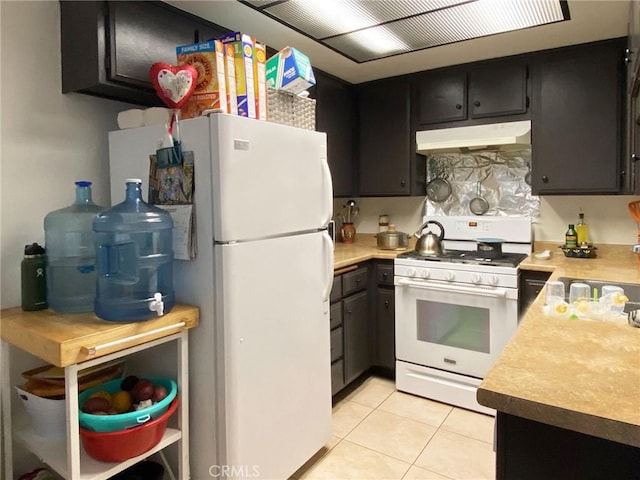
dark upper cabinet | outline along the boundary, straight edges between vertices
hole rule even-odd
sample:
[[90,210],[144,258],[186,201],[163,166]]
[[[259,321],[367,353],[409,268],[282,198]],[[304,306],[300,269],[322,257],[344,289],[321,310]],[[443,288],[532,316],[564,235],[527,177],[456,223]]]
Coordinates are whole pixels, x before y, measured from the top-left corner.
[[446,69],[444,70],[431,72],[419,75],[415,80],[417,91],[416,99],[414,106],[418,112],[418,124],[433,124],[467,119],[467,74],[465,70],[456,69],[452,70]]
[[358,139],[359,155],[359,195],[364,196],[376,196],[413,195],[424,194],[424,161],[417,162],[410,116],[410,84],[407,77],[395,77],[361,85],[358,89],[359,135]]
[[528,105],[527,98],[527,66],[520,63],[498,65],[490,64],[474,67],[469,73],[469,114],[471,119],[489,117],[493,117],[526,113]]
[[316,99],[316,130],[327,133],[327,154],[328,162],[332,175],[334,196],[353,196],[358,192],[355,180],[355,99],[351,85],[335,78],[318,70],[315,70],[316,84],[313,95]]
[[176,46],[205,40],[224,34],[228,30],[200,19],[161,2],[131,1],[123,2],[69,1],[61,1],[62,93],[81,92],[147,106],[162,105],[153,88],[149,76],[149,68],[154,62],[176,63]]
[[624,41],[618,39],[546,52],[538,57],[532,72],[535,99],[533,103],[532,140],[532,193],[537,194],[580,194],[619,193],[621,186],[622,123],[623,118],[622,103],[625,82],[622,72]]
[[464,122],[475,123],[474,120],[479,119],[527,114],[528,105],[527,82],[528,74],[527,66],[522,58],[486,62],[465,66],[440,69],[417,74],[414,78],[414,94],[413,106],[416,110],[415,117],[418,127],[451,122]]

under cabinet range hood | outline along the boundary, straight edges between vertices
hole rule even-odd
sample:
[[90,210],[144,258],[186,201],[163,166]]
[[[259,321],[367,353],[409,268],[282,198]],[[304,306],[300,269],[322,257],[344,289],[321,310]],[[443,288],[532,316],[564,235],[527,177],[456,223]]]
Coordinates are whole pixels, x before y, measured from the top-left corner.
[[441,152],[451,152],[488,149],[493,150],[500,150],[524,148],[531,145],[531,121],[518,121],[512,122],[430,130],[416,132],[417,152],[424,155]]

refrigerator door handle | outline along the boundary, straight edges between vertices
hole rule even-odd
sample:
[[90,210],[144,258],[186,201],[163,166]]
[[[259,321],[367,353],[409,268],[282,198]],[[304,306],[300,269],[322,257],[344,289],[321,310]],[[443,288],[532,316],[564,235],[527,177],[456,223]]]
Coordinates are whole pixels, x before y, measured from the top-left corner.
[[326,270],[326,284],[323,290],[323,301],[329,301],[331,291],[333,283],[333,243],[326,230],[322,232],[322,236],[324,248],[324,259]]
[[333,189],[331,173],[328,163],[326,158],[322,158],[321,163],[323,174],[324,193],[325,211],[327,216],[324,221],[322,225],[327,225],[331,221],[333,217]]

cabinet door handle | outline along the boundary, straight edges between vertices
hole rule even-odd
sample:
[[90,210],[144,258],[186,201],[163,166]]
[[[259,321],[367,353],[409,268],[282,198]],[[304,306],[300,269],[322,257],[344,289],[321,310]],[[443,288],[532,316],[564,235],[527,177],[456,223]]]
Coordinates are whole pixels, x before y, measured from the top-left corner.
[[383,273],[383,278],[386,280],[388,276],[388,273],[386,272]]
[[541,179],[542,179],[543,183],[548,183],[549,179],[548,177],[549,176],[543,175]]
[[455,107],[457,110],[461,110],[462,109],[462,105],[460,104],[456,104]]
[[361,281],[361,279],[359,278],[356,279],[356,284],[358,284],[359,285]]
[[625,56],[624,60],[627,64],[631,63],[632,59],[632,50],[628,48],[626,48],[625,51]]
[[389,300],[385,300],[384,304],[386,308],[388,308],[390,304]]
[[474,100],[474,105],[475,107],[479,107],[480,106],[480,102],[476,100],[475,102]]
[[347,312],[346,313],[350,315],[352,314],[352,310],[347,310]]
[[400,184],[402,188],[403,187],[406,185],[406,181],[405,180],[401,180]]

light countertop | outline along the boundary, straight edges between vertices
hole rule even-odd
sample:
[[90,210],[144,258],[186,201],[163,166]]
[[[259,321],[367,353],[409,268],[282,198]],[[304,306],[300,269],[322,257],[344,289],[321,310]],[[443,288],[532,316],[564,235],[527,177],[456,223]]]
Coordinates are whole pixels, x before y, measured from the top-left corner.
[[[612,323],[587,320],[570,320],[547,317],[542,310],[544,301],[544,289],[522,318],[519,328],[479,387],[477,397],[480,404],[510,414],[629,445],[640,447],[640,330],[623,323]],[[565,277],[640,284],[640,261],[627,249],[601,249],[597,259],[566,258],[559,249],[556,253],[551,249],[553,253],[551,260],[539,260],[531,256],[520,265],[520,269],[552,272],[550,280]]]
[[[567,320],[547,317],[543,314],[544,290],[524,315],[517,331],[478,389],[478,403],[503,412],[622,443],[640,447],[640,329],[621,323],[608,323],[586,320]],[[628,283],[640,283],[640,263],[627,246],[599,246],[597,259],[566,258],[556,244],[536,243],[535,252],[550,249],[552,253],[550,260],[540,260],[531,255],[520,264],[520,270],[546,271],[551,273],[550,280],[565,277]],[[336,243],[334,268],[338,269],[372,259],[394,259],[401,251],[377,250],[375,234],[358,234],[355,244]]]
[[[375,234],[371,233],[357,233],[355,242],[351,244],[346,244],[336,241],[334,253],[334,269],[336,270],[372,259],[393,259],[401,253],[407,251],[407,249],[395,250],[383,250],[377,248],[377,240]],[[410,237],[409,244],[412,249],[415,244],[415,240]]]

